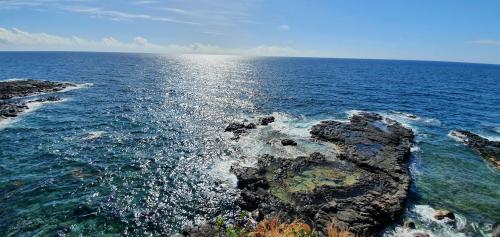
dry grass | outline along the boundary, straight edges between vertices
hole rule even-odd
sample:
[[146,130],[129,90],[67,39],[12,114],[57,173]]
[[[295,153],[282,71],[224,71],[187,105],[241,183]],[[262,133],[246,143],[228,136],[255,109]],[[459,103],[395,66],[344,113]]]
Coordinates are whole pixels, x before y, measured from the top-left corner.
[[314,236],[312,228],[307,224],[300,220],[296,220],[289,224],[285,223],[280,223],[276,217],[271,220],[264,220],[258,223],[258,224],[254,231],[250,232],[250,236],[257,237],[292,237],[303,236],[305,237],[310,236]]
[[331,222],[327,228],[328,233],[328,237],[356,237],[356,235],[350,232],[349,232],[348,228],[339,228],[334,226]]
[[[291,224],[283,223],[279,222],[278,218],[274,218],[271,220],[264,220],[258,223],[258,224],[254,230],[248,233],[248,236],[255,237],[314,237],[318,236],[316,232],[307,224],[300,220],[294,220]],[[348,228],[340,228],[330,224],[327,228],[328,233],[328,237],[356,237],[356,235],[350,232],[349,232]]]

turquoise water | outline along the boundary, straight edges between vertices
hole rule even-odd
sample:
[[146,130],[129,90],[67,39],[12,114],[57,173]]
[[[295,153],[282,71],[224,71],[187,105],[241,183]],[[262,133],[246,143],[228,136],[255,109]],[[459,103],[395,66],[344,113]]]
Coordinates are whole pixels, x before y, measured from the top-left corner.
[[[417,135],[413,156],[410,166],[414,180],[406,217],[414,219],[419,229],[440,236],[483,236],[500,217],[500,172],[485,162],[475,153],[448,136],[449,131],[458,128],[470,130],[493,139],[500,139],[500,66],[456,63],[407,61],[294,58],[266,58],[198,55],[172,56],[144,54],[84,53],[0,53],[0,80],[15,79],[40,79],[77,83],[79,88],[56,94],[63,98],[63,102],[40,104],[18,118],[0,123],[0,236],[50,236],[107,235],[154,236],[174,233],[184,226],[199,223],[219,215],[232,216],[237,209],[233,203],[238,194],[228,167],[233,163],[251,163],[258,154],[272,153],[291,157],[317,150],[327,152],[332,149],[328,144],[314,144],[308,140],[308,128],[322,119],[345,119],[356,110],[378,112],[412,127]],[[277,122],[268,127],[259,129],[236,142],[222,132],[229,121],[270,114],[277,116]],[[431,220],[432,209],[444,208],[454,211],[459,218],[455,227]],[[267,141],[289,136],[299,141],[299,147],[283,149]],[[402,231],[397,224],[387,230],[386,235],[396,235]],[[414,119],[400,113],[410,113],[418,117]]]

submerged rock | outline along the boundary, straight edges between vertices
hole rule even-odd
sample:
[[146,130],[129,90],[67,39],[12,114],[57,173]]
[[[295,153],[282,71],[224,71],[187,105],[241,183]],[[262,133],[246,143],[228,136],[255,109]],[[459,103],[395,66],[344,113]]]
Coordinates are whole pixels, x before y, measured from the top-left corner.
[[451,135],[458,138],[462,141],[468,146],[479,153],[482,157],[492,163],[496,168],[500,168],[500,142],[496,141],[491,141],[485,138],[471,132],[462,130],[451,131]]
[[60,101],[61,99],[60,97],[56,96],[48,96],[50,97],[42,98],[38,99],[29,101],[30,102],[51,102]]
[[352,232],[365,235],[375,235],[386,226],[398,218],[403,209],[410,183],[407,164],[413,137],[413,132],[395,121],[385,120],[378,114],[367,113],[352,116],[350,123],[326,121],[314,126],[311,130],[313,138],[334,143],[340,147],[341,151],[336,160],[326,159],[321,153],[314,153],[306,157],[288,157],[282,158],[265,155],[260,158],[256,167],[233,167],[232,171],[238,177],[238,188],[242,190],[238,203],[243,210],[253,211],[257,210],[267,217],[280,215],[289,220],[299,218],[316,227],[322,236],[326,234],[328,224],[332,222],[337,226],[348,226]]
[[297,144],[298,143],[291,139],[283,139],[282,141],[281,139],[281,144],[284,146],[296,146]]

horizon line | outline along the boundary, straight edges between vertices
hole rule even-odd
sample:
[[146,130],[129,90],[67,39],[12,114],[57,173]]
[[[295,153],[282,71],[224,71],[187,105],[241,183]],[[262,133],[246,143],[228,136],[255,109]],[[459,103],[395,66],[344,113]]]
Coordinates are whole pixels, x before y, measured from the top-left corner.
[[275,55],[277,56],[269,55],[253,55],[231,54],[202,53],[165,53],[143,52],[112,51],[90,51],[84,50],[80,51],[76,50],[0,50],[0,53],[105,53],[128,54],[140,54],[163,55],[169,56],[184,55],[213,55],[228,56],[251,57],[274,58],[300,58],[323,59],[336,59],[359,60],[367,60],[394,61],[432,62],[437,63],[446,63],[469,64],[474,64],[496,66],[500,66],[500,63],[495,63],[473,62],[463,61],[441,60],[415,59],[407,59],[385,58],[369,58],[347,57],[321,56],[297,56]]

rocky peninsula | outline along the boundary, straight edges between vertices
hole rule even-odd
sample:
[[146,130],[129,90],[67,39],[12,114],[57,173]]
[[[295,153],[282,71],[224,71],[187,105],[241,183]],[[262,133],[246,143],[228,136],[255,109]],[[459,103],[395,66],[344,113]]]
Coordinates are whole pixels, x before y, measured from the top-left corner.
[[450,135],[459,139],[466,145],[477,152],[485,159],[491,163],[494,166],[500,170],[500,141],[491,141],[485,138],[471,132],[463,130],[455,130],[450,133]]
[[40,94],[55,92],[61,91],[69,87],[75,87],[76,85],[69,83],[56,82],[37,80],[15,80],[13,81],[8,81],[0,82],[0,121],[7,118],[16,116],[29,108],[28,104],[32,102],[38,102],[57,101],[61,99],[56,96],[49,96],[45,98],[41,98],[28,101],[20,101],[15,99]]
[[384,227],[398,219],[404,207],[409,187],[411,181],[407,166],[413,139],[413,131],[396,122],[373,113],[361,113],[351,117],[350,122],[324,121],[312,127],[311,132],[312,138],[337,144],[340,151],[336,159],[328,159],[320,153],[313,153],[306,157],[274,157],[266,154],[260,159],[256,167],[232,167],[238,179],[238,187],[242,191],[238,202],[242,210],[257,211],[266,217],[280,215],[288,220],[301,219],[312,225],[322,235],[326,235],[328,223],[333,223],[337,226],[346,226],[350,231],[362,236],[369,236],[378,234]]

